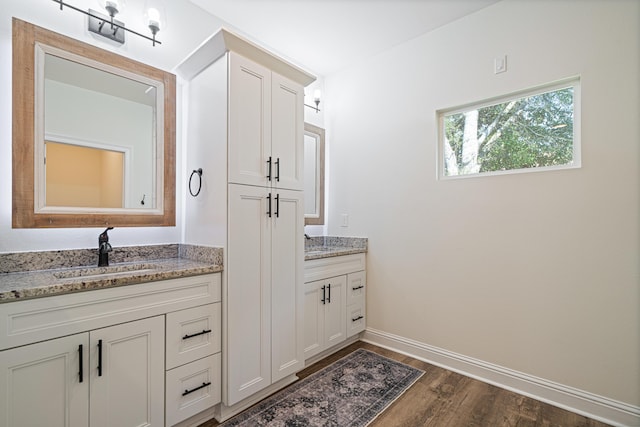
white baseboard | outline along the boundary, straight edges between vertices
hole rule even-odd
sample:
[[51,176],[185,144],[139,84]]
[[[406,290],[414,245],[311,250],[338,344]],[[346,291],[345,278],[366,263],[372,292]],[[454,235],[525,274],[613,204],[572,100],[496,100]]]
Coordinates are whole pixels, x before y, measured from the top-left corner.
[[382,347],[398,352],[505,389],[519,393],[553,405],[617,427],[640,426],[640,407],[621,402],[503,367],[469,357],[413,340],[367,327],[361,340]]

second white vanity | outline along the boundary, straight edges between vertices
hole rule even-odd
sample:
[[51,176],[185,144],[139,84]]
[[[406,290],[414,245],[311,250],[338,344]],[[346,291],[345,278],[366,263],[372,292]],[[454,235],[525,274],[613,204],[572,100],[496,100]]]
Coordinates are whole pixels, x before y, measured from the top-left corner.
[[322,245],[307,247],[304,266],[304,352],[305,364],[309,365],[357,339],[359,333],[365,330],[366,321],[366,239],[332,238],[319,238],[325,240]]

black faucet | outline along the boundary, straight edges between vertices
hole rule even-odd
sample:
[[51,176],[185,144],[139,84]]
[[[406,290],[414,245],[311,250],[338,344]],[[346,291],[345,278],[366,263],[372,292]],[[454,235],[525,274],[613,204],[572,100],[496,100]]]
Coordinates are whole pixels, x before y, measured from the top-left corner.
[[98,266],[100,267],[109,265],[108,253],[112,251],[112,247],[109,243],[109,237],[107,233],[108,231],[113,229],[113,227],[108,227],[105,231],[100,234],[98,240],[98,246],[99,244],[98,251],[99,255]]

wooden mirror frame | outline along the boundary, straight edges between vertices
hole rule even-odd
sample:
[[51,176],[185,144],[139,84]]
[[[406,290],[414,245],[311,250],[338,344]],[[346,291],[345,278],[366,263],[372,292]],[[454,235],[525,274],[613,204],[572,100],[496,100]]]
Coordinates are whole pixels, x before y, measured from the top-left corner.
[[[162,226],[175,226],[175,156],[176,134],[176,77],[172,74],[45,29],[13,17],[13,98],[12,185],[12,228],[47,228],[129,226],[133,227]],[[147,76],[164,84],[163,200],[161,214],[138,213],[112,213],[96,212],[72,213],[36,213],[34,209],[34,196],[35,94],[35,43],[39,43],[57,48],[140,75]]]
[[325,219],[324,211],[325,197],[325,131],[324,129],[305,122],[304,125],[304,133],[317,136],[319,147],[318,151],[319,155],[316,161],[316,166],[319,170],[318,179],[318,186],[317,191],[319,192],[318,201],[318,217],[305,215],[305,225],[324,225]]

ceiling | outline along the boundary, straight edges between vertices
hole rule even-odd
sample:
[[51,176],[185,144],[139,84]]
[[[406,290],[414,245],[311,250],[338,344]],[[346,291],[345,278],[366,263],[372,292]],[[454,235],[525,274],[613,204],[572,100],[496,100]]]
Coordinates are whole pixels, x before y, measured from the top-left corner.
[[228,24],[230,28],[314,73],[323,76],[339,71],[354,62],[371,56],[493,4],[500,0],[188,0]]

